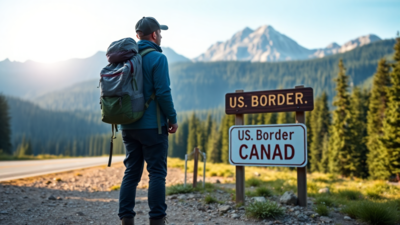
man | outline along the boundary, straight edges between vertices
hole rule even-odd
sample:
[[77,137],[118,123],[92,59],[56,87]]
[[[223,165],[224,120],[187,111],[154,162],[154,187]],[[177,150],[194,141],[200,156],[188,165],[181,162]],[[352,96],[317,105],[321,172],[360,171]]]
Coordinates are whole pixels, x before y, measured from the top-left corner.
[[[148,202],[150,210],[149,214],[150,218],[150,225],[159,225],[164,224],[167,206],[165,202],[165,180],[167,172],[168,133],[175,133],[178,128],[175,109],[173,103],[171,93],[167,57],[163,55],[160,47],[161,41],[161,30],[168,30],[167,26],[159,24],[156,19],[149,17],[144,17],[137,22],[136,27],[137,38],[141,40],[138,42],[139,50],[142,54],[144,50],[149,49],[156,50],[150,52],[143,56],[142,62],[143,74],[143,91],[145,100],[149,99],[154,92],[156,97],[155,100],[150,102],[149,106],[140,120],[131,124],[121,126],[123,140],[126,150],[126,158],[124,161],[126,168],[120,191],[119,210],[119,215],[123,225],[133,225],[136,213],[134,212],[136,189],[141,177],[144,165],[144,161],[146,161],[149,174]],[[157,121],[157,105],[158,103],[160,115],[161,131],[159,131],[159,124]]]

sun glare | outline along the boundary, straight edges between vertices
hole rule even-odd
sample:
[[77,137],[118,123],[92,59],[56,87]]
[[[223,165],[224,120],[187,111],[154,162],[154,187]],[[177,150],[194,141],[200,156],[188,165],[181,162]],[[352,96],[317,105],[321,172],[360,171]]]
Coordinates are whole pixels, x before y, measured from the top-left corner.
[[18,21],[16,21],[16,25],[12,31],[13,56],[24,56],[24,58],[40,62],[53,62],[67,59],[74,55],[81,55],[81,57],[85,57],[96,52],[96,47],[93,38],[97,29],[96,20],[86,11],[76,6],[65,4],[55,3],[36,7],[26,14]]

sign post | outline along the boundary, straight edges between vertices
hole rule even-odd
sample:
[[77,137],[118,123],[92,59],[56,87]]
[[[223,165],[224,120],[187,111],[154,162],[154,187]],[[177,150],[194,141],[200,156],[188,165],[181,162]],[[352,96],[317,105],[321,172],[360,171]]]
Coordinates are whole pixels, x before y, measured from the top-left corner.
[[[197,148],[196,146],[194,149],[194,164],[193,181],[193,188],[196,188],[197,186],[197,182],[198,166],[199,150],[198,146]],[[204,180],[203,182],[205,182]],[[204,169],[205,171],[205,168]]]
[[[245,202],[245,167],[243,166],[236,166],[236,204],[244,204]],[[236,114],[235,117],[235,125],[244,125],[244,123],[243,114]],[[236,90],[236,93],[243,93],[243,90]]]
[[[298,205],[303,206],[307,206],[307,181],[306,176],[307,154],[307,130],[305,124],[305,111],[312,111],[314,107],[313,101],[313,88],[304,88],[304,85],[299,85],[292,89],[288,89],[246,92],[237,89],[235,93],[227,93],[225,97],[225,102],[226,106],[225,110],[226,114],[235,114],[235,126],[232,126],[229,131],[229,162],[236,167],[236,204],[245,203],[245,166],[273,166],[296,167],[297,171]],[[243,114],[254,113],[291,112],[296,111],[296,124],[252,125],[244,125]]]
[[[301,206],[306,207],[307,205],[307,171],[306,166],[302,167],[297,167],[297,186],[298,200],[298,204]],[[304,111],[296,111],[296,123],[300,123],[305,124],[306,120]],[[299,85],[294,87],[297,89],[300,88],[304,88],[304,85]]]

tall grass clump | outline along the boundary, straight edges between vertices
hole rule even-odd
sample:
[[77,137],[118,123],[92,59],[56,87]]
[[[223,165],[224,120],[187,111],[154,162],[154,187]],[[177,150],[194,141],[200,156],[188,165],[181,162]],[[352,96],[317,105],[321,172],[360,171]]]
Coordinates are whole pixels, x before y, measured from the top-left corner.
[[253,218],[260,219],[265,219],[276,218],[280,216],[284,215],[284,211],[277,203],[269,201],[265,201],[267,202],[254,202],[250,204],[246,207],[246,215]]
[[215,198],[210,195],[207,195],[204,200],[206,204],[218,203],[219,201]]
[[257,196],[269,197],[273,195],[273,193],[270,189],[263,187],[258,187],[255,192]]
[[316,211],[319,215],[324,216],[328,216],[329,214],[329,210],[327,206],[323,204],[317,204],[315,208],[314,207],[315,213]]
[[333,207],[337,204],[335,202],[331,197],[327,196],[321,196],[316,198],[315,203],[318,205],[324,205],[329,207]]
[[349,200],[357,200],[361,198],[362,196],[362,195],[359,191],[353,190],[340,190],[338,193],[339,197]]
[[186,185],[186,187],[182,184],[176,184],[178,185],[173,185],[166,188],[166,193],[167,195],[180,194],[188,193],[193,192],[193,187],[189,185]]
[[383,203],[367,201],[361,202],[355,202],[346,206],[342,211],[347,214],[351,217],[358,219],[373,225],[393,225],[400,222],[400,213],[392,204],[388,203]]
[[260,186],[262,182],[260,182],[262,181],[256,178],[251,178],[245,181],[246,185],[247,186],[251,186],[256,187]]

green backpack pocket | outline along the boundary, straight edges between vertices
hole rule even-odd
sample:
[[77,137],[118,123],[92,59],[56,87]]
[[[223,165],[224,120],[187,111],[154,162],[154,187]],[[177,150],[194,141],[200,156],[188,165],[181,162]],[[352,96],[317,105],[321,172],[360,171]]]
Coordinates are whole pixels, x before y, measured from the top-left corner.
[[113,124],[127,124],[132,123],[138,120],[143,116],[143,112],[132,112],[132,103],[129,95],[125,95],[122,97],[101,97],[101,101],[102,121],[106,123]]

